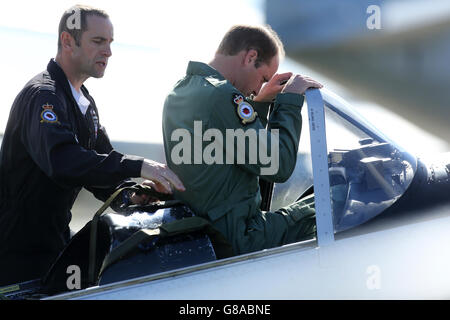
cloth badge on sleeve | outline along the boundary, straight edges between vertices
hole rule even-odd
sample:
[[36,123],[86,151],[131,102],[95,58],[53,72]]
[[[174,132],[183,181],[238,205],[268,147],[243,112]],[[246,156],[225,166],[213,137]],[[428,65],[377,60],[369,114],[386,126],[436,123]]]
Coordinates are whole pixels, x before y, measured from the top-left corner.
[[257,114],[254,110],[250,103],[247,102],[242,95],[236,93],[233,97],[233,103],[237,105],[236,111],[238,116],[240,119],[242,124],[248,124],[254,122],[256,118]]
[[53,105],[51,105],[47,103],[42,106],[43,110],[41,113],[41,118],[40,122],[43,123],[51,123],[60,124],[60,122],[58,120],[57,116],[53,110]]

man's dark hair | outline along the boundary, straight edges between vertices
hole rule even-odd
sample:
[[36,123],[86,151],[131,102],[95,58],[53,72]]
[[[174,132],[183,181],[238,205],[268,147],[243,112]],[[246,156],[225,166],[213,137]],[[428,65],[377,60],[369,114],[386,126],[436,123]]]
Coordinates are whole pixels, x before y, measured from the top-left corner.
[[[59,24],[58,33],[58,53],[61,49],[61,35],[64,31],[69,33],[74,39],[77,46],[80,46],[81,37],[83,32],[87,30],[87,16],[97,16],[105,18],[109,18],[109,15],[105,11],[90,6],[82,5],[75,5],[64,12],[62,16]],[[76,21],[77,18],[80,21]]]
[[255,64],[257,67],[262,63],[269,64],[271,59],[276,55],[279,54],[281,59],[285,54],[283,45],[276,32],[269,26],[257,26],[235,25],[226,33],[219,46],[216,53],[231,56],[235,55],[243,50],[249,51],[248,50],[253,49],[257,51],[258,57]]

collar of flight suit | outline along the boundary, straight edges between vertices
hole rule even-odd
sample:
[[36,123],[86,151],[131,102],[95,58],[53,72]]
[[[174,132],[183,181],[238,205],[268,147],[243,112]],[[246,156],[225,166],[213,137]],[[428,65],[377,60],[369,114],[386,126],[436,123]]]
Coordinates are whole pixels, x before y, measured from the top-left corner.
[[62,69],[53,58],[52,58],[48,64],[47,69],[53,79],[55,79],[58,84],[61,85],[66,95],[67,95],[72,98],[72,92],[68,82],[68,80],[63,70]]
[[218,79],[219,80],[226,80],[217,70],[206,64],[201,62],[191,61],[190,61],[188,65],[186,73],[188,74],[186,75],[198,75],[207,77],[208,76],[212,76]]

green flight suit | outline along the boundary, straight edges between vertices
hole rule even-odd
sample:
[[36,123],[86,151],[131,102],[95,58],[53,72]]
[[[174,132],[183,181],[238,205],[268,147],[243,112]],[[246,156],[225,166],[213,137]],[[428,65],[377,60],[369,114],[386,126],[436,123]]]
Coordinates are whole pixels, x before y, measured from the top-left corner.
[[[304,98],[300,95],[291,93],[281,93],[277,95],[273,111],[267,121],[269,103],[258,103],[245,98],[246,108],[237,107],[236,98],[243,95],[216,70],[206,64],[198,62],[189,62],[186,76],[180,80],[166,98],[163,113],[163,132],[166,161],[170,169],[176,173],[186,188],[186,192],[175,192],[175,197],[188,204],[198,216],[206,218],[227,238],[236,254],[251,252],[311,238],[315,236],[315,214],[313,197],[273,212],[264,212],[260,210],[261,197],[259,187],[259,178],[274,182],[284,182],[290,177],[295,167],[302,123],[301,110]],[[271,154],[274,136],[273,129],[278,129],[278,162],[278,170],[273,174],[261,176],[261,169],[270,166],[258,157],[257,161],[251,161],[250,153],[252,144],[259,145],[261,139],[267,139],[267,156]],[[234,148],[230,148],[225,140],[229,129],[235,130],[242,129],[244,133],[253,133],[249,129],[266,132],[266,136],[256,135],[257,140],[239,145],[235,143]],[[253,111],[257,113],[256,118],[246,123],[242,120]],[[206,153],[216,157],[214,162],[207,160]],[[214,129],[215,133],[207,135],[207,129]],[[191,138],[187,139],[183,133],[189,132]],[[239,155],[245,157],[244,163],[238,159]],[[217,137],[217,133],[222,133],[223,138]],[[217,148],[211,151],[213,142]],[[249,103],[254,109],[248,108]],[[266,130],[266,124],[270,129]]]

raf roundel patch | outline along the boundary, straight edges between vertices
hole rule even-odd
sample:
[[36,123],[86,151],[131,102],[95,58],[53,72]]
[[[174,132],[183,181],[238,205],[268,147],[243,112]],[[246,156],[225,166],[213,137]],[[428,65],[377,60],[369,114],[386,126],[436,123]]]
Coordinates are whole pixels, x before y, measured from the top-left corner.
[[256,118],[257,114],[254,110],[252,106],[247,102],[245,100],[243,96],[239,94],[235,94],[233,97],[233,101],[237,106],[236,111],[238,116],[241,120],[241,123],[245,125],[254,122]]
[[43,122],[50,123],[55,123],[59,124],[59,122],[57,116],[53,110],[53,105],[51,105],[47,103],[42,106],[43,110],[41,113],[41,118],[40,122],[43,123]]

